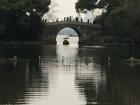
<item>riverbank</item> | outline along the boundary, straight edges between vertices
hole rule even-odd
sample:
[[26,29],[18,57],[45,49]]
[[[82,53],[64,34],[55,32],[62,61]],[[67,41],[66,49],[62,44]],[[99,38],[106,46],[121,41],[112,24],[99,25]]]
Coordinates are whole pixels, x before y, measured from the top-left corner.
[[[0,45],[39,45],[43,44],[50,45],[54,45],[57,43],[50,43],[39,41],[0,41]],[[87,45],[91,46],[95,45],[104,46],[125,46],[123,47],[127,46],[131,46],[131,44],[125,43],[118,43],[114,42],[110,43],[104,42],[88,42],[84,44],[78,44],[81,45]],[[140,44],[135,44],[132,46],[140,46]]]
[[4,44],[8,44],[12,45],[21,44],[25,45],[34,44],[41,44],[43,42],[37,41],[0,41],[0,45]]
[[[118,46],[122,47],[125,46],[123,47],[130,46],[140,46],[140,44],[132,44],[134,45],[127,43],[121,43],[111,42],[113,43],[105,42],[89,42],[85,44],[91,46],[90,45],[92,46],[93,45],[106,46]],[[84,45],[84,44],[80,44],[83,45]]]

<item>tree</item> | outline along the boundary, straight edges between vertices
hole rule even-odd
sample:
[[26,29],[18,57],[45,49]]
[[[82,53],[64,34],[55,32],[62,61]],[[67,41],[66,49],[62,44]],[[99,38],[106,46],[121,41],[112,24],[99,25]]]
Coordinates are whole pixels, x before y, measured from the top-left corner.
[[57,3],[53,2],[52,1],[49,7],[49,12],[45,13],[43,17],[41,18],[44,20],[48,19],[46,20],[48,21],[55,21],[57,17],[55,15],[56,11],[57,13],[56,7],[59,5]]
[[[100,17],[96,18],[95,22],[101,24],[103,29],[103,31],[102,33],[107,36],[116,38],[118,39],[113,39],[112,41],[116,40],[124,42],[124,41],[129,42],[130,38],[131,39],[135,40],[135,42],[139,42],[140,44],[140,34],[139,36],[140,30],[140,0],[100,0],[100,1],[98,4],[97,2],[95,7],[95,5],[89,5],[93,3],[95,4],[95,3],[96,2],[91,0],[86,3],[84,0],[79,0],[76,4],[76,9],[79,11],[83,11],[84,9],[91,10],[97,8],[106,8],[107,12],[101,15]],[[89,7],[91,8],[88,8]]]
[[85,10],[83,9],[92,10],[98,8],[105,8],[109,11],[110,11],[115,7],[119,6],[123,4],[124,0],[78,0],[75,5],[76,5],[76,9],[78,12],[82,12]]
[[119,38],[121,37],[122,39],[126,39],[126,38],[130,40],[131,39],[139,41],[140,35],[139,36],[140,30],[139,31],[140,27],[140,1],[138,0],[132,1],[134,0],[129,0],[131,1],[127,1],[124,5],[113,10],[112,11],[110,15],[108,17],[106,22],[107,26],[110,31],[109,32],[110,35],[118,36]]
[[75,7],[78,13],[79,12],[84,12],[85,8],[87,10],[94,10],[92,9],[97,8],[96,2],[99,0],[78,0],[78,2],[76,2],[76,7]]
[[49,9],[48,7],[50,3],[50,0],[1,0],[0,3],[0,21],[3,21],[1,22],[0,23],[0,34],[3,35],[1,34],[5,35],[4,38],[9,39],[13,38],[14,39],[24,39],[25,37],[29,38],[31,36],[27,36],[27,34],[29,35],[34,34],[38,34],[37,29],[39,30],[41,23],[41,18],[43,15],[45,13],[49,11]]

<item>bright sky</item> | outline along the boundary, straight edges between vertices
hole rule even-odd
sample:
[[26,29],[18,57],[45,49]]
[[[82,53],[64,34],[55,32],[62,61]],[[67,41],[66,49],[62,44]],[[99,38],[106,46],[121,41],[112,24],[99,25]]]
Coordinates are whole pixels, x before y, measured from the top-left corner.
[[75,16],[77,15],[75,11],[75,4],[77,0],[52,0],[53,2],[58,4],[58,7],[57,5],[56,9],[58,12],[57,11],[56,16],[62,19],[64,18],[62,17]]

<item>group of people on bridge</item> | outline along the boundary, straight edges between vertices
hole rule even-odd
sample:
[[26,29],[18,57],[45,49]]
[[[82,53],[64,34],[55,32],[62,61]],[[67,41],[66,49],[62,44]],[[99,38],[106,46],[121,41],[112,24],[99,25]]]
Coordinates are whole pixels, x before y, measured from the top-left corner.
[[[61,20],[60,21],[58,17],[55,21],[51,21],[53,22],[66,21],[72,21],[81,22],[93,24],[94,22],[94,20],[87,19],[87,21],[85,21],[81,18],[83,17],[77,17],[73,18],[72,16],[68,17],[63,17],[65,18]],[[43,19],[44,24],[45,23],[49,23],[50,22],[46,19]]]

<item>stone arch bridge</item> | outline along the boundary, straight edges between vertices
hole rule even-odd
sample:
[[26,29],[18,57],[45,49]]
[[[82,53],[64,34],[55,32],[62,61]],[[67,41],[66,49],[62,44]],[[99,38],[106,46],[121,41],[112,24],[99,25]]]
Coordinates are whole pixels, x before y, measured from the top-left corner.
[[73,21],[58,21],[60,22],[55,22],[45,23],[44,26],[45,24],[43,31],[43,36],[42,38],[44,39],[42,39],[44,43],[55,44],[56,44],[56,37],[59,31],[64,28],[69,27],[73,29],[78,33],[79,39],[79,44],[84,44],[86,43],[99,33],[101,29],[101,26],[96,24],[86,23],[79,22]]

